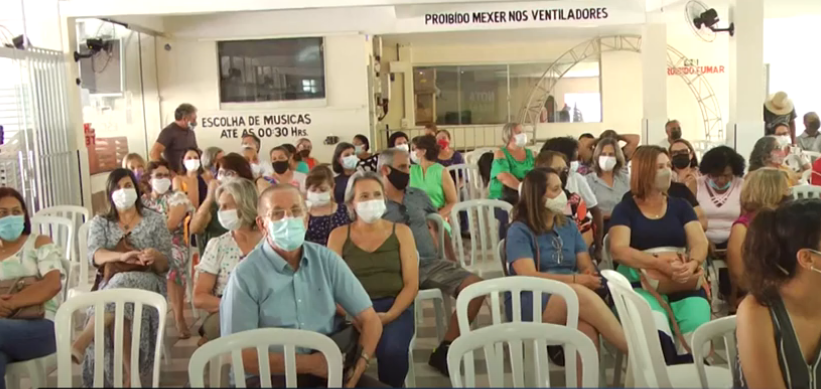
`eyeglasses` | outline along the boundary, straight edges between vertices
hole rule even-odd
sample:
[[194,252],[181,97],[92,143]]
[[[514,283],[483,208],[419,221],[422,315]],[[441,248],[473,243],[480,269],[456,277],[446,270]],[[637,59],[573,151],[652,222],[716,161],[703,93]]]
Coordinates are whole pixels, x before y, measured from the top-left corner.
[[410,221],[410,216],[407,211],[407,207],[403,204],[399,204],[399,212],[402,217],[403,223],[407,225],[409,225]]
[[273,221],[277,221],[281,220],[287,216],[293,217],[295,218],[299,218],[304,216],[304,211],[301,206],[297,205],[289,210],[281,209],[275,209],[271,210],[268,214],[269,218]]
[[561,264],[563,260],[563,254],[562,250],[563,246],[563,242],[561,238],[558,234],[554,234],[552,240],[552,246],[555,252],[552,254],[552,258],[556,263]]

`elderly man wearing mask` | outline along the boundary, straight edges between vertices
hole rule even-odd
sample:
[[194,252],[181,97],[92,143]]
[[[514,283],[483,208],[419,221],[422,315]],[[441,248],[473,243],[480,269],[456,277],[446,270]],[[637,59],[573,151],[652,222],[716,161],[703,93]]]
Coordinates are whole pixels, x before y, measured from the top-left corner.
[[821,120],[816,112],[810,112],[804,115],[804,119],[805,131],[796,137],[796,145],[800,147],[803,151],[821,152],[821,137],[818,137],[819,133],[819,129],[821,129]]
[[671,120],[666,123],[665,128],[666,133],[667,137],[658,144],[660,146],[668,150],[673,142],[682,138],[682,131],[680,123],[676,120]]
[[[337,254],[324,246],[304,241],[308,218],[307,207],[298,189],[288,184],[277,184],[263,191],[259,200],[257,223],[260,230],[267,232],[266,238],[237,265],[224,291],[220,306],[221,337],[258,328],[295,328],[330,335],[340,330],[336,316],[337,304],[354,318],[355,327],[359,329],[359,344],[362,350],[354,365],[345,383],[345,387],[386,387],[381,383],[363,374],[370,363],[382,333],[382,324],[366,291],[351,270]],[[323,353],[299,354],[295,360],[300,388],[326,386],[327,364]],[[285,386],[285,356],[278,352],[269,352],[269,364],[275,386]],[[243,350],[242,356],[246,372],[253,376],[260,374],[257,350]]]

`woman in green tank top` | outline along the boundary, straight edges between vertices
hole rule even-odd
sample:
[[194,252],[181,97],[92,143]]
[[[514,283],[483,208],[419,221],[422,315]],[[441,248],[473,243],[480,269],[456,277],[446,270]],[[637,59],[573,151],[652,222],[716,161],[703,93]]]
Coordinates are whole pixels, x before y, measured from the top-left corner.
[[[521,125],[517,123],[507,123],[503,128],[502,139],[505,146],[495,152],[490,174],[489,199],[502,199],[505,186],[518,192],[519,186],[524,177],[534,166],[534,157],[532,151],[525,147],[528,141]],[[499,239],[505,239],[509,222],[509,215],[497,207],[495,211],[497,220],[499,220]]]
[[446,172],[444,166],[436,162],[439,154],[440,148],[434,136],[428,135],[415,138],[413,144],[414,150],[411,151],[411,157],[415,164],[411,166],[410,175],[410,186],[425,191],[433,204],[439,211],[440,216],[446,219],[450,216],[451,210],[459,200],[452,176]]
[[[413,303],[418,291],[419,282],[418,271],[418,259],[414,240],[410,228],[406,225],[393,223],[381,218],[386,210],[386,200],[380,176],[372,172],[357,172],[350,178],[351,182],[345,194],[345,203],[348,207],[352,224],[336,228],[329,237],[328,247],[342,257],[359,280],[372,300],[373,307],[380,317],[383,325],[383,331],[375,353],[379,361],[378,374],[380,381],[394,387],[402,387],[408,371],[408,350],[414,331]],[[348,315],[355,316],[359,312],[347,312]]]

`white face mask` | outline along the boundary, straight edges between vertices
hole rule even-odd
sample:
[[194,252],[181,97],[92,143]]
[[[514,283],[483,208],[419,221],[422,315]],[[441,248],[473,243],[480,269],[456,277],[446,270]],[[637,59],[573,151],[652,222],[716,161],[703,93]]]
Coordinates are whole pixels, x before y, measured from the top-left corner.
[[548,210],[555,214],[563,214],[564,211],[567,205],[568,199],[563,189],[558,196],[554,198],[547,198],[545,204]]
[[359,162],[359,158],[355,155],[349,155],[349,156],[342,158],[341,165],[342,163],[343,168],[349,170],[355,170]]
[[410,152],[410,155],[411,162],[416,163],[414,164],[419,164],[420,160],[420,158],[417,154],[416,151]]
[[791,137],[788,135],[780,135],[782,136],[777,136],[780,148],[781,147],[785,147],[791,144]]
[[152,188],[156,193],[161,195],[166,193],[171,187],[171,180],[167,178],[161,178],[157,179],[152,179],[150,183]]
[[604,171],[609,172],[613,170],[617,162],[616,157],[610,156],[600,156],[599,159],[599,167]]
[[407,152],[409,152],[409,148],[408,144],[399,144],[401,145],[396,145],[395,148],[403,150]]
[[384,199],[377,199],[357,203],[355,208],[357,216],[363,220],[366,223],[370,224],[380,219],[386,210],[386,205]]
[[221,225],[226,229],[230,231],[233,231],[237,229],[241,226],[241,222],[239,218],[238,211],[235,209],[231,210],[218,211],[218,219]]
[[323,206],[329,204],[331,200],[331,192],[315,192],[309,191],[306,196],[307,198],[307,202],[310,203],[310,206]]
[[579,167],[579,161],[574,161],[570,162],[569,170],[570,172],[574,172],[578,171]]
[[223,184],[227,183],[235,179],[237,179],[237,177],[232,175],[231,176],[224,174],[218,174],[218,176],[217,178],[220,183]]
[[184,160],[183,163],[186,169],[186,171],[196,171],[200,168],[201,164],[200,160],[196,159],[193,159],[189,160]]
[[113,202],[117,210],[126,210],[134,207],[138,197],[135,188],[122,188],[114,191],[111,196]]
[[525,133],[515,134],[514,139],[515,145],[518,147],[524,147],[527,143],[527,136]]

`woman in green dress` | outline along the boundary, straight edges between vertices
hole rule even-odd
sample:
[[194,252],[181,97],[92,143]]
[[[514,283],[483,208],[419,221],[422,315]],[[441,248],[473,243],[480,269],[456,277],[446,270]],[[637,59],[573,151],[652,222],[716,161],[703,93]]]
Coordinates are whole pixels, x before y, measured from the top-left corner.
[[411,158],[415,163],[410,170],[410,186],[425,191],[433,204],[439,211],[440,216],[447,220],[453,207],[459,201],[454,181],[451,175],[445,173],[446,168],[437,161],[440,148],[435,137],[430,135],[414,138]]
[[[495,152],[490,174],[489,199],[502,199],[506,188],[517,193],[522,179],[534,166],[534,159],[533,152],[525,147],[528,140],[521,125],[517,123],[508,123],[503,127],[502,138],[505,146]],[[496,208],[496,218],[499,222],[499,239],[505,239],[510,218],[506,211]]]

